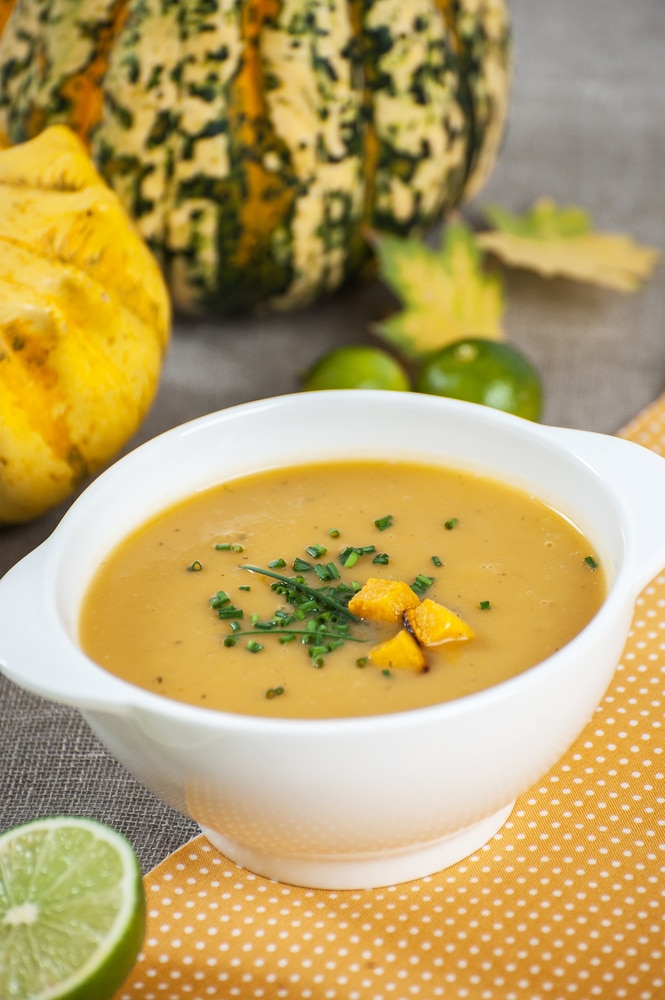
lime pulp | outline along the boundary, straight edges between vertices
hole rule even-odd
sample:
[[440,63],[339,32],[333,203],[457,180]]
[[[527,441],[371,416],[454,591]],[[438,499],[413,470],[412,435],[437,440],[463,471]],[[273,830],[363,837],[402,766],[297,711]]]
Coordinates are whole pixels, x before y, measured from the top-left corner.
[[5,1000],[108,1000],[122,984],[138,956],[145,930],[145,900],[139,864],[131,845],[121,835],[104,824],[88,819],[58,816],[33,821],[0,834],[0,996]]

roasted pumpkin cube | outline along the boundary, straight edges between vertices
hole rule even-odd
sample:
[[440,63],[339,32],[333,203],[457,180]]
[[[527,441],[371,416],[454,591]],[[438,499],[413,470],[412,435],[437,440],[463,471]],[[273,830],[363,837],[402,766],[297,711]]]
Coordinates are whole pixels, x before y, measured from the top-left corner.
[[400,621],[403,612],[407,609],[414,607],[420,603],[420,599],[406,582],[374,578],[369,578],[363,586],[349,601],[348,607],[353,615],[376,622],[394,623]]
[[420,647],[412,635],[405,629],[401,629],[394,637],[373,647],[369,654],[372,662],[378,666],[385,668],[403,669],[414,671],[426,671],[426,660]]
[[437,645],[451,641],[464,641],[474,638],[474,633],[470,626],[457,614],[448,608],[430,599],[425,599],[416,606],[405,610],[403,617],[407,627],[413,634],[420,645],[428,647]]

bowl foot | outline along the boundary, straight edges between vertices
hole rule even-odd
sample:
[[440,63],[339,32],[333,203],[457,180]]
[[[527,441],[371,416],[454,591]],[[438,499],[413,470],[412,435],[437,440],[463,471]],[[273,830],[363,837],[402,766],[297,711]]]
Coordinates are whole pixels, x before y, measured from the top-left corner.
[[309,888],[342,890],[378,888],[428,876],[460,861],[480,848],[499,831],[510,815],[514,801],[496,813],[456,833],[412,850],[385,855],[303,857],[293,856],[276,856],[252,849],[202,825],[201,831],[213,845],[238,866],[273,880]]

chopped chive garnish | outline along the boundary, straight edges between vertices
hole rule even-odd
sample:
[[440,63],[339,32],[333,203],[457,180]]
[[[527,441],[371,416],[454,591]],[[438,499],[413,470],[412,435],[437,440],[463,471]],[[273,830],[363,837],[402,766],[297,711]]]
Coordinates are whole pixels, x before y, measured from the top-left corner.
[[320,558],[327,554],[327,550],[325,546],[318,544],[312,544],[314,545],[307,546],[305,550],[308,555],[313,558]]
[[361,657],[357,659],[356,658],[355,665],[359,668],[364,668],[367,664],[368,660],[367,657]]
[[447,530],[452,530],[459,522],[458,518],[455,517],[445,521],[444,526]]
[[218,608],[217,611],[218,618],[222,620],[241,619],[245,616],[243,610],[238,608],[231,604],[226,605],[226,606]]
[[235,646],[237,641],[235,637],[231,635],[227,635],[224,639],[223,643],[225,647],[231,647]]
[[[306,584],[303,576],[285,576],[272,570],[250,565],[239,567],[268,577],[275,581],[270,587],[290,605],[289,609],[278,608],[271,619],[260,621],[256,612],[250,615],[251,629],[243,632],[235,619],[231,623],[232,634],[228,638],[235,642],[239,636],[254,636],[257,630],[263,636],[273,634],[282,643],[292,642],[298,637],[307,650],[312,663],[317,668],[324,666],[325,656],[348,641],[365,642],[365,638],[351,634],[352,623],[361,624],[361,620],[347,609],[348,601],[360,585],[340,582],[333,587],[329,584],[316,588]],[[236,619],[244,616],[242,610],[234,607],[228,594],[221,590],[211,600],[219,616]],[[339,572],[333,562],[327,566],[320,564],[313,568],[328,577],[328,570],[333,579],[339,578]],[[257,653],[264,646],[251,637],[246,648]]]
[[420,596],[421,596],[432,586],[435,581],[434,578],[419,573],[410,587]]
[[194,560],[187,568],[188,572],[197,572],[201,571],[203,567],[201,562],[198,560]]
[[334,579],[338,579],[340,576],[339,572],[336,566],[332,561],[325,565],[320,564],[314,565],[314,570],[317,576],[323,581],[330,581]]
[[336,538],[335,539],[340,537],[340,533],[339,529],[334,528],[330,528],[328,532],[329,537],[334,538]]
[[590,555],[585,557],[584,562],[590,569],[595,570],[598,566],[598,564],[594,557]]
[[276,625],[275,621],[261,621],[257,619],[252,621],[253,626],[256,630],[265,631],[273,631]]
[[292,567],[294,571],[299,572],[304,572],[311,571],[313,567],[310,563],[304,560],[299,557],[296,557],[293,562]]
[[239,590],[248,592],[251,591],[251,587],[247,585],[242,585],[238,587]]
[[441,567],[443,565],[441,560],[437,555],[433,555],[431,558],[432,563],[437,567]]
[[345,568],[352,568],[361,556],[374,553],[377,549],[373,544],[366,546],[348,546],[343,549],[339,557],[340,561]]
[[216,610],[230,603],[230,596],[224,591],[219,590],[214,596],[209,599],[210,607]]
[[479,602],[479,608],[482,610],[487,610],[491,609],[491,602],[488,600],[483,600]]
[[287,564],[283,558],[278,558],[268,563],[269,568],[275,568],[273,569],[281,568],[285,568]]
[[393,522],[393,515],[387,515],[374,521],[375,526],[381,531],[385,530],[391,526]]
[[284,693],[284,686],[279,686],[277,687],[268,689],[266,692],[266,699],[272,699],[281,695]]
[[313,638],[328,638],[334,643],[339,637],[343,641],[366,642],[366,639],[344,633],[320,631],[316,632],[306,629],[282,628],[268,622],[257,622],[251,631],[235,631],[236,636],[254,635],[257,628],[265,634],[277,634],[282,642],[290,641],[300,635],[302,644],[309,645]]
[[215,549],[219,551],[229,551],[231,548],[231,543],[215,543]]
[[378,553],[372,560],[373,564],[380,565],[388,565],[390,561],[390,556],[386,553]]
[[383,670],[382,668],[382,674],[387,677],[391,677],[391,672],[388,668],[384,668]]

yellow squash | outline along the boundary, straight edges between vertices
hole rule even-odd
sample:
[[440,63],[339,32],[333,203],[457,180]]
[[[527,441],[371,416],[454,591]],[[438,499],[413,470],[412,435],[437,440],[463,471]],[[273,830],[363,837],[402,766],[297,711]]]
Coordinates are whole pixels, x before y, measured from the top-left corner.
[[51,126],[33,140],[0,151],[0,523],[16,523],[35,518],[71,494],[83,480],[110,460],[137,429],[154,397],[170,330],[170,303],[159,268],[115,195],[98,174],[80,140],[66,126]]

